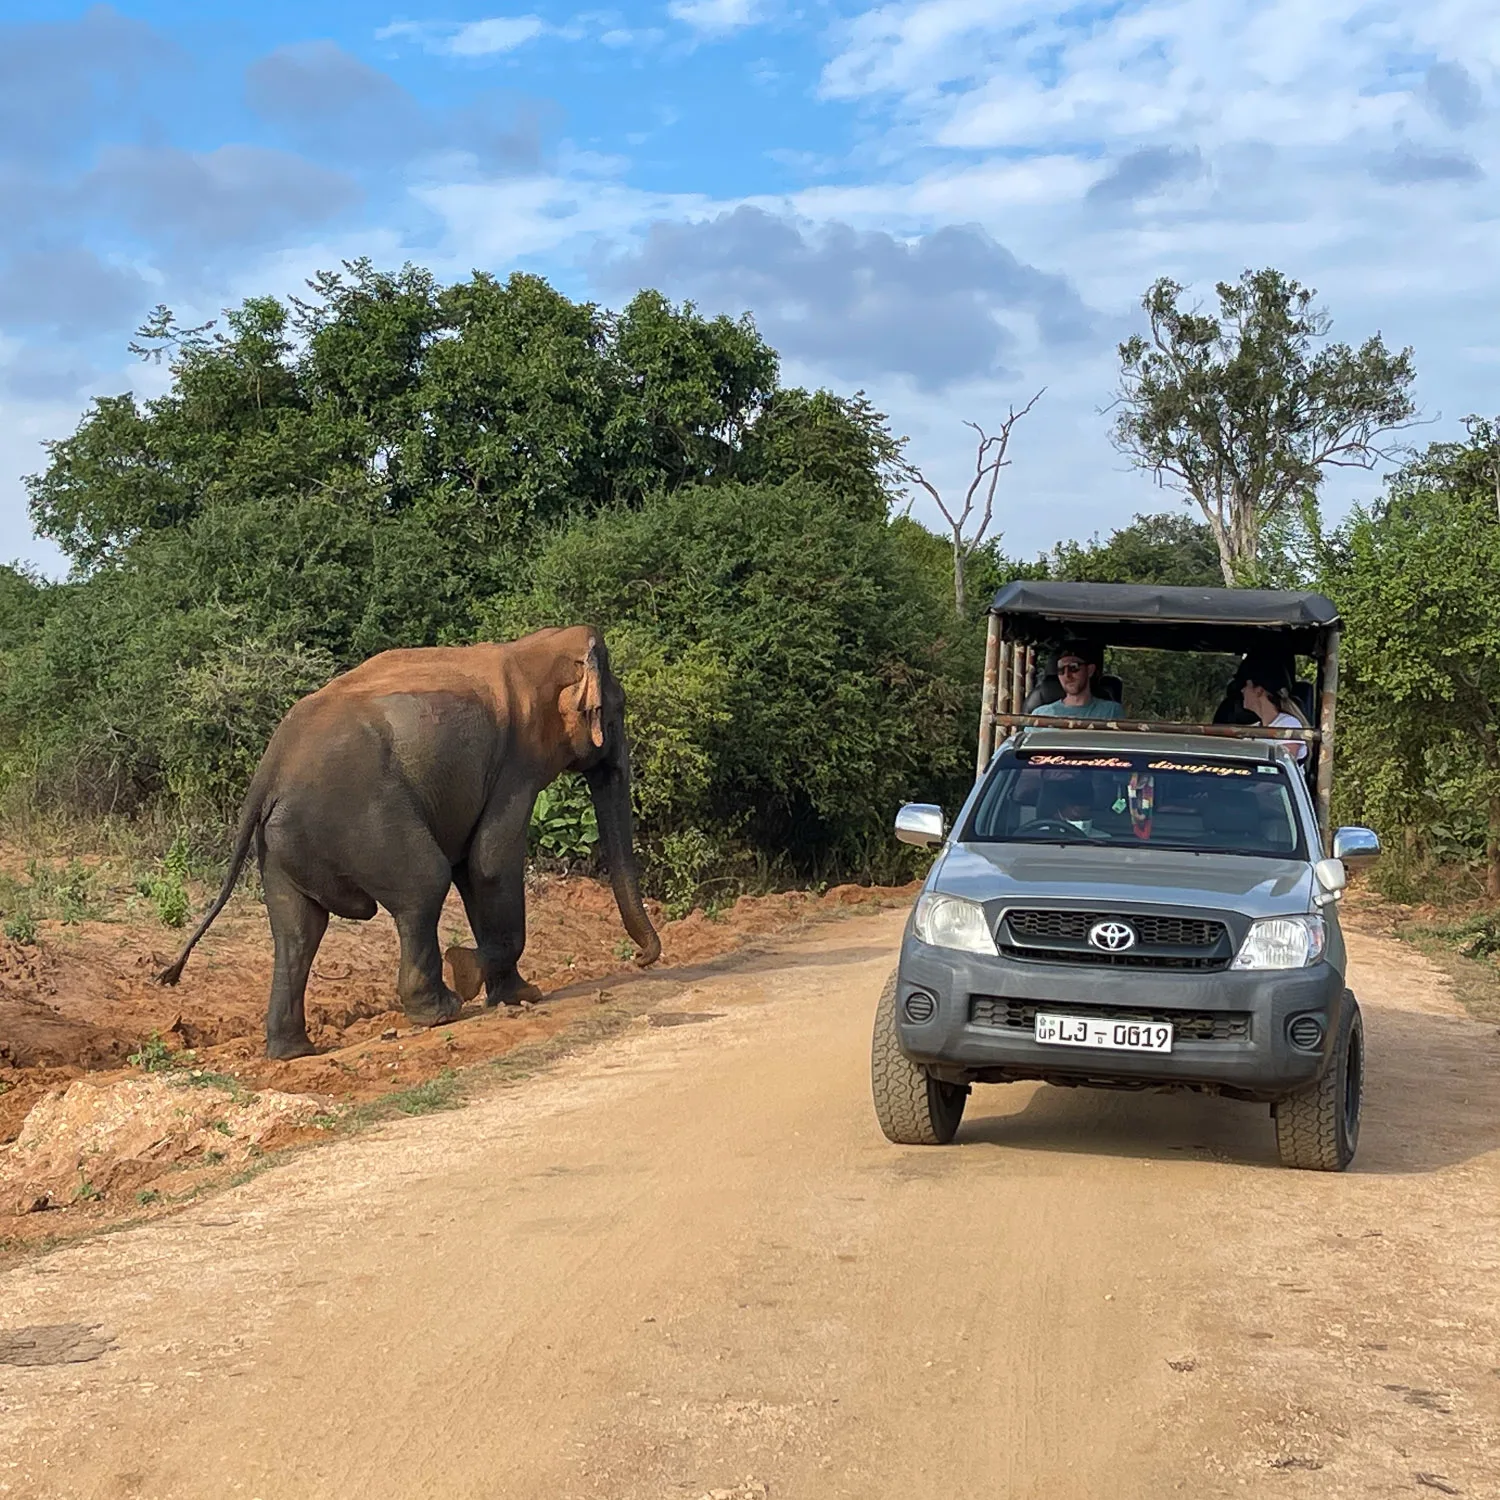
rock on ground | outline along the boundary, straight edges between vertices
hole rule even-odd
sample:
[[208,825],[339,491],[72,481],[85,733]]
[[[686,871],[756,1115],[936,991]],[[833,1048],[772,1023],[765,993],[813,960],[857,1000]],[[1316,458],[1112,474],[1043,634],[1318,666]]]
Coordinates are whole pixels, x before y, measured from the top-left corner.
[[253,1093],[180,1077],[154,1076],[103,1083],[80,1080],[44,1095],[29,1112],[14,1143],[0,1148],[0,1206],[11,1212],[25,1212],[128,1191],[173,1166],[243,1161],[290,1129],[306,1126],[330,1106],[320,1097],[265,1090]]

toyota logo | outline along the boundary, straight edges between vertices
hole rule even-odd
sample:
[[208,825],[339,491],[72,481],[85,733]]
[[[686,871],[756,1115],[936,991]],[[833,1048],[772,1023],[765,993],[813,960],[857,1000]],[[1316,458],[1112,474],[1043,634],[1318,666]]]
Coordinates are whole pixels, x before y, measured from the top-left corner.
[[1136,941],[1136,931],[1126,923],[1118,921],[1102,921],[1093,925],[1088,934],[1088,941],[1094,947],[1109,952],[1121,952],[1133,947]]

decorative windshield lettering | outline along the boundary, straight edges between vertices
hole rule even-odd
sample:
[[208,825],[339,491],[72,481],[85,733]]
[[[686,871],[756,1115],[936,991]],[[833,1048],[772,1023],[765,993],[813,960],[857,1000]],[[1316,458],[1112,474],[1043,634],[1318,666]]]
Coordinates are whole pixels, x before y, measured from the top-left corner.
[[1025,757],[1025,764],[1030,766],[1059,767],[1091,769],[1109,769],[1128,770],[1135,769],[1132,762],[1116,757],[1081,757],[1056,754],[1032,754]]
[[1211,763],[1189,763],[1161,760],[1148,763],[1148,769],[1169,771],[1193,775],[1211,775],[1221,777],[1251,777],[1253,773],[1250,768]]

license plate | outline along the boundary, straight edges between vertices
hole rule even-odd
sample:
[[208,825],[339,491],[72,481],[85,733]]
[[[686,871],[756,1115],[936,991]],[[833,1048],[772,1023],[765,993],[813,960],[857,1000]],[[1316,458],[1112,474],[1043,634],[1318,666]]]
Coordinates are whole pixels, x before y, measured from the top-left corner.
[[1040,1043],[1136,1052],[1170,1053],[1173,1045],[1173,1029],[1170,1024],[1132,1021],[1120,1021],[1102,1018],[1038,1013],[1035,1018],[1035,1040]]

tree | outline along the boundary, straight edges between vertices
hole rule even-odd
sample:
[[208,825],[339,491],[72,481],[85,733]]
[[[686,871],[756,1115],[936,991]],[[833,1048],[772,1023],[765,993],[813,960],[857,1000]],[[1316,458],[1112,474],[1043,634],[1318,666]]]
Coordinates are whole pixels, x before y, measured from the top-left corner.
[[774,392],[745,436],[731,470],[736,480],[751,484],[804,480],[841,499],[854,513],[867,519],[884,517],[901,490],[903,475],[902,440],[891,435],[885,414],[876,410],[862,391],[847,399],[824,390],[811,393],[797,387]]
[[1482,454],[1484,470],[1492,485],[1497,517],[1500,518],[1500,422],[1472,414],[1465,418],[1465,425],[1476,453]]
[[1121,378],[1112,437],[1118,451],[1199,506],[1216,542],[1223,580],[1229,586],[1257,583],[1261,533],[1267,524],[1299,504],[1313,504],[1325,472],[1330,467],[1371,468],[1394,453],[1388,437],[1410,424],[1417,412],[1410,393],[1415,374],[1410,348],[1392,354],[1377,333],[1356,350],[1343,343],[1324,343],[1332,322],[1313,302],[1316,293],[1270,268],[1217,285],[1218,316],[1180,306],[1186,288],[1167,277],[1156,281],[1143,298],[1150,336],[1134,335],[1119,346]]
[[[1084,582],[1154,584],[1193,587],[1216,586],[1221,580],[1218,553],[1208,526],[1178,512],[1138,515],[1131,524],[1113,532],[1105,542],[1061,541],[1045,560],[1049,577]],[[1237,665],[1235,658],[1216,654],[1142,649],[1112,654],[1111,667],[1123,677],[1130,713],[1143,718],[1201,722],[1211,718]]]
[[1193,587],[1214,586],[1220,579],[1218,555],[1208,526],[1174,512],[1137,515],[1131,524],[1113,532],[1103,544],[1096,537],[1086,545],[1073,540],[1059,542],[1047,559],[1050,577],[1087,582],[1125,582]]
[[[173,801],[181,814],[233,804],[243,789],[248,747],[297,692],[385,647],[470,641],[537,578],[536,568],[594,517],[609,544],[635,535],[630,518],[651,509],[649,557],[680,556],[689,576],[672,582],[653,567],[625,576],[632,608],[685,591],[718,621],[719,641],[748,640],[716,601],[690,592],[704,579],[745,614],[800,597],[797,567],[819,567],[817,587],[852,609],[866,599],[858,548],[886,549],[903,571],[870,618],[942,603],[889,534],[888,502],[901,446],[866,399],[780,387],[777,357],[748,319],[709,318],[644,291],[619,314],[566,298],[537,276],[475,276],[447,287],[418,266],[387,274],[360,260],[314,278],[303,299],[250,298],[213,325],[186,329],[159,308],[138,335],[134,352],[170,370],[170,388],[149,401],[126,394],[99,399],[28,484],[36,529],[59,542],[75,565],[69,582],[52,586],[0,569],[0,610],[13,626],[0,643],[0,772],[30,778],[34,792],[85,811]],[[689,734],[712,729],[726,667],[709,648],[694,652],[692,620],[669,640],[653,634],[637,651],[639,679],[654,695],[682,661],[693,665],[696,687],[660,707],[649,727],[661,744],[641,761],[663,800],[688,795]],[[881,670],[919,672],[934,634],[924,623],[887,652]],[[747,754],[747,784],[782,777],[774,735]],[[690,521],[706,540],[695,551],[673,528]],[[774,561],[764,561],[778,517],[788,528]],[[883,679],[859,679],[876,716]],[[914,707],[923,734],[947,722]],[[745,593],[740,576],[762,580],[765,598]],[[840,681],[836,652],[828,657],[829,681]],[[736,692],[756,673],[737,667]]]
[[[914,465],[905,465],[905,476],[933,498],[952,534],[952,564],[955,614],[961,619],[967,618],[966,563],[984,542],[994,514],[994,504],[1001,469],[1009,465],[1008,450],[1014,426],[1032,410],[1044,391],[1043,387],[1019,411],[1012,405],[994,434],[989,434],[975,422],[964,423],[978,435],[975,457],[975,471],[960,503],[946,501],[938,489]],[[979,518],[971,531],[970,524],[976,510],[982,507]]]
[[1483,810],[1486,887],[1490,898],[1500,900],[1500,517],[1496,516],[1490,447],[1481,433],[1466,445],[1434,444],[1396,476],[1381,503],[1356,510],[1336,535],[1326,587],[1338,604],[1346,624],[1341,721],[1348,720],[1339,774],[1350,776],[1353,803],[1389,826],[1438,822],[1445,799]]

